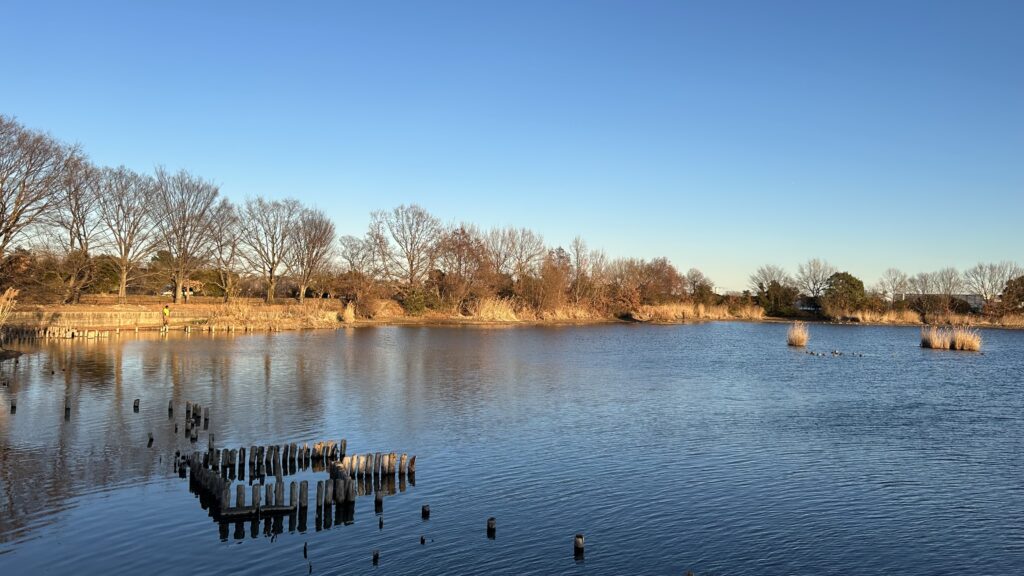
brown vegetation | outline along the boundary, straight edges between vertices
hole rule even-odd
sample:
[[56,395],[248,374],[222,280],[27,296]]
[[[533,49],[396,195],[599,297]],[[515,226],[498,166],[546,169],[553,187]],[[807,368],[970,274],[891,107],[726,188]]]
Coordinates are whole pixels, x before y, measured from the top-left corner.
[[707,305],[699,303],[685,302],[681,303],[641,306],[628,315],[636,321],[669,323],[678,322],[716,320],[759,320],[764,318],[764,311],[761,307],[745,304],[731,306],[725,305]]
[[922,329],[921,334],[921,346],[925,348],[966,351],[979,351],[982,343],[981,335],[977,330],[964,326],[944,327],[930,326]]
[[795,347],[803,347],[807,345],[809,338],[809,331],[807,325],[803,322],[795,322],[790,327],[787,333],[787,345]]

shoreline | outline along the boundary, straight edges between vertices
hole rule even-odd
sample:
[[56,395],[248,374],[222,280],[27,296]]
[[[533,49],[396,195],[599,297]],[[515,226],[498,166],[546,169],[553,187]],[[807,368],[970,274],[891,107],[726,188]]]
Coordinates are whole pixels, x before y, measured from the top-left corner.
[[[545,327],[607,325],[617,324],[680,325],[717,321],[732,322],[789,323],[800,321],[823,325],[920,327],[934,325],[948,325],[952,322],[927,323],[919,322],[836,321],[821,318],[743,317],[694,317],[637,319],[635,315],[624,317],[601,317],[566,319],[500,319],[449,316],[438,313],[415,316],[390,315],[379,318],[352,318],[338,302],[328,303],[316,301],[303,304],[295,302],[270,305],[237,307],[232,304],[173,304],[169,330],[192,332],[272,332],[300,330],[400,326]],[[102,338],[120,332],[162,331],[162,304],[127,304],[105,305],[81,304],[77,305],[34,305],[14,310],[3,330],[10,337]],[[1024,326],[975,321],[969,325],[976,328],[1020,329]]]

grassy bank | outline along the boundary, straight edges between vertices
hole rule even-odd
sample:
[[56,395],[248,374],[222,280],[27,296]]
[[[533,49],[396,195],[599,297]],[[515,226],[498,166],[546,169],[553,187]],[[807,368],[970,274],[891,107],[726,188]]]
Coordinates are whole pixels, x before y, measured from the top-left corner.
[[[592,324],[624,321],[668,324],[711,321],[789,321],[785,319],[766,317],[761,307],[749,305],[728,306],[679,303],[640,307],[629,312],[601,313],[584,307],[568,305],[542,312],[517,307],[512,300],[493,298],[476,301],[465,315],[432,311],[410,316],[393,300],[372,300],[356,306],[346,306],[335,300],[308,300],[302,304],[292,301],[269,305],[257,300],[243,300],[227,303],[209,301],[171,306],[170,325],[172,329],[184,328],[226,330],[282,330],[328,328],[343,326],[406,324],[428,325],[433,324]],[[8,314],[7,325],[13,328],[69,328],[77,330],[154,330],[162,327],[162,303],[150,300],[131,304],[20,305]],[[843,316],[839,321],[870,325],[914,325],[1024,328],[1024,316],[928,315],[923,323],[921,316],[912,312],[887,313],[855,312]]]

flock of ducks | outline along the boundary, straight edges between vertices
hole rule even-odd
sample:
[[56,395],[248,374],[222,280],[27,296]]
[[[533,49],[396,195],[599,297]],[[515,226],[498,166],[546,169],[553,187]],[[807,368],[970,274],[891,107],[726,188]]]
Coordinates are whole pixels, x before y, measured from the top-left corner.
[[848,354],[838,350],[834,350],[829,353],[823,352],[808,351],[804,354],[821,357],[831,356],[834,357],[844,356],[859,357],[864,357],[864,353],[850,353]]

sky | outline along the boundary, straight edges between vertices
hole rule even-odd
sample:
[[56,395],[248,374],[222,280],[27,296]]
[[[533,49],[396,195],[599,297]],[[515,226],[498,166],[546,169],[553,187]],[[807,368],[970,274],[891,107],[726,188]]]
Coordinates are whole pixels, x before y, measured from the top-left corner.
[[862,1],[507,1],[217,2],[195,1],[60,2],[4,0],[0,113],[83,148],[95,163],[151,172],[155,166],[187,170],[215,182],[229,199],[294,197],[331,215],[341,234],[363,235],[372,211],[416,202],[447,223],[529,227],[551,244],[567,246],[577,234],[612,257],[668,257],[679,269],[700,268],[723,290],[743,290],[757,266],[776,263],[795,273],[798,263],[817,256],[872,283],[888,266],[914,273],[1008,259],[1024,262],[1024,1]]

